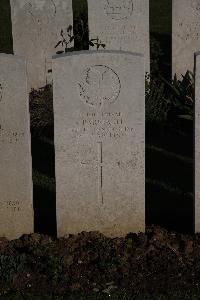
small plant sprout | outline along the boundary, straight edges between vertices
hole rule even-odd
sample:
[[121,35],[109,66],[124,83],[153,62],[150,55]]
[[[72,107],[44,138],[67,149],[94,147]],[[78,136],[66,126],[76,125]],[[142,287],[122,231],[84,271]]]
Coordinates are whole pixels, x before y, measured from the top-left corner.
[[105,44],[101,42],[101,40],[97,37],[96,39],[92,39],[89,41],[89,45],[93,47],[96,46],[96,47],[98,51],[100,47],[104,48],[107,46]]
[[69,46],[74,40],[74,35],[72,33],[73,29],[72,25],[69,25],[67,29],[67,38],[65,37],[63,29],[61,29],[60,36],[61,36],[61,40],[59,41],[58,42],[55,47],[56,49],[59,45],[63,45],[61,46],[66,48],[65,49],[64,51],[58,51],[55,53],[60,54],[64,52],[65,52],[65,53],[72,50],[73,48],[74,47],[69,47]]

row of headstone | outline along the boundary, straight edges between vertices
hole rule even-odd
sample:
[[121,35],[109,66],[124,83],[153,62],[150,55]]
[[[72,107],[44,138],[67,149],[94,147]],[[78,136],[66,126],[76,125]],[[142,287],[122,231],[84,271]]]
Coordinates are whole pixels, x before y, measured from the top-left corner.
[[[110,35],[109,51],[88,51],[56,56],[52,61],[56,39],[58,39],[61,29],[65,29],[72,21],[71,0],[38,1],[34,0],[10,0],[12,16],[14,55],[0,55],[1,72],[0,77],[0,122],[0,155],[1,161],[0,188],[1,192],[0,235],[10,239],[19,237],[21,234],[33,232],[32,180],[28,100],[28,91],[32,88],[37,88],[47,83],[49,69],[53,69],[54,93],[56,186],[58,237],[68,233],[96,230],[111,236],[123,235],[131,231],[144,231],[145,224],[144,165],[144,118],[145,72],[149,67],[149,23],[148,0],[102,1],[103,5],[99,11],[103,23],[110,27],[99,26],[91,34],[106,40],[106,35]],[[99,6],[99,2],[91,1],[89,10],[91,17],[95,4]],[[15,55],[26,57],[27,67],[24,59]],[[143,52],[138,55],[133,51]],[[27,85],[26,72],[29,77]],[[96,25],[91,23],[90,27]]]
[[172,0],[172,75],[177,74],[178,78],[185,74],[187,70],[194,72],[194,53],[200,50],[200,0]]
[[[14,54],[26,57],[27,61],[28,85],[29,90],[32,88],[36,89],[46,85],[47,84],[52,82],[52,55],[55,54],[55,46],[61,38],[60,34],[62,29],[65,37],[67,38],[67,26],[73,24],[72,4],[72,0],[10,0],[13,38],[13,48]],[[60,44],[56,51],[63,49]]]
[[150,73],[150,57],[149,34],[149,0],[106,0],[100,1],[92,0],[88,0],[88,12],[89,34],[90,39],[98,37],[106,46],[106,50],[121,50],[138,53],[143,53],[145,57],[145,68],[146,72]]
[[[53,61],[55,132],[58,236],[69,232],[74,233],[84,230],[98,230],[109,235],[121,235],[131,231],[143,231],[145,222],[144,215],[145,208],[144,193],[144,70],[149,71],[149,0],[112,0],[100,1],[88,0],[90,38],[98,38],[110,51],[73,53],[69,55],[56,56]],[[61,29],[65,30],[72,22],[73,17],[71,0],[38,1],[34,0],[11,0],[14,53],[26,57],[27,61],[28,87],[26,77],[26,64],[24,59],[10,55],[0,55],[1,72],[0,77],[0,118],[1,196],[1,218],[0,234],[12,238],[33,231],[33,221],[30,136],[28,106],[28,89],[41,87],[52,80],[52,56],[55,52],[55,44],[60,37]],[[197,1],[173,0],[173,72],[180,74],[193,65],[193,54],[198,48],[198,21],[199,5]],[[198,65],[199,55],[196,59],[196,148],[198,150],[198,118],[199,69]],[[198,188],[196,190],[196,229],[200,230],[197,217],[200,213]],[[196,182],[198,182],[198,153],[196,149]],[[133,52],[143,53],[145,58],[145,70],[142,56]]]
[[[120,51],[87,51],[57,56],[53,59],[54,99],[55,145],[57,216],[58,236],[62,236],[68,233],[77,233],[83,231],[99,231],[110,236],[120,236],[132,231],[144,231],[145,226],[144,163],[145,159],[144,150],[144,124],[145,120],[144,107],[145,83],[144,60],[143,55]],[[19,56],[0,54],[0,156],[1,160],[0,177],[1,202],[0,213],[0,236],[5,236],[10,239],[16,238],[25,233],[33,233],[33,213],[31,155],[26,68],[25,60]]]
[[[61,44],[55,49],[57,42],[63,38],[60,35],[62,29],[65,40],[69,40],[67,29],[69,25],[73,25],[73,21],[72,0],[10,0],[11,8],[13,39],[13,46],[14,54],[26,57],[28,64],[28,84],[29,88],[39,88],[47,84],[52,82],[52,56],[58,51],[63,49]],[[107,50],[122,50],[141,53],[145,54],[146,64],[146,70],[148,73],[150,69],[149,24],[149,0],[88,0],[89,38],[101,40],[105,45]]]
[[[172,69],[172,75],[177,74],[177,77],[180,78],[182,74],[184,76],[187,70],[194,72],[195,76],[195,128],[194,126],[195,134],[195,153],[194,157],[195,165],[195,186],[194,190],[195,202],[195,231],[200,233],[200,190],[199,186],[200,178],[200,113],[200,52],[198,52],[200,49],[200,0],[172,0]],[[195,64],[194,61],[194,56],[195,58]]]
[[25,233],[33,232],[33,204],[32,181],[32,171],[31,150],[29,118],[29,100],[27,86],[26,63],[23,58],[11,55],[0,54],[0,237],[4,236],[10,239],[16,238]]
[[[28,101],[28,91],[32,88],[38,88],[53,80],[50,72],[53,68],[54,94],[55,134],[58,236],[63,236],[66,232],[75,233],[82,231],[98,230],[108,235],[122,235],[130,231],[143,231],[145,222],[144,213],[145,209],[144,184],[144,72],[149,70],[149,0],[107,0],[103,1],[88,0],[90,38],[98,39],[105,44],[107,51],[88,51],[54,57],[52,66],[52,56],[55,52],[55,43],[59,40],[61,29],[66,30],[73,20],[71,0],[11,0],[14,53],[23,56],[27,59],[28,85],[26,77],[26,64],[24,59],[17,56],[0,54],[0,152],[1,162],[0,177],[1,203],[0,234],[11,239],[33,231],[32,179]],[[193,66],[193,53],[200,48],[198,31],[199,2],[195,0],[173,0],[173,73],[182,74]],[[200,82],[200,55],[196,54],[196,122],[195,181],[199,181],[199,153],[200,127],[198,109]],[[196,196],[195,218],[196,230],[200,231],[198,216],[200,212],[200,193],[196,183],[195,197]],[[138,52],[143,54],[133,54]]]
[[[72,0],[10,0],[13,32],[13,44],[14,54],[27,57],[28,67],[28,82],[29,88],[38,88],[52,82],[52,64],[51,58],[56,52],[55,47],[56,43],[61,39],[60,33],[62,28],[65,39],[68,39],[66,30],[68,26],[73,24]],[[122,50],[141,53],[145,54],[145,70],[149,72],[149,0],[88,0],[89,39],[93,39],[97,38],[106,45],[106,50]],[[199,34],[200,24],[199,20],[200,12],[200,2],[197,0],[172,0],[172,64],[173,68],[172,73],[178,75],[185,74],[187,70],[193,71],[193,56],[194,52],[198,51],[200,45]],[[56,49],[61,51],[61,45]]]
[[[15,55],[26,56],[28,63],[28,82],[30,88],[38,88],[52,81],[51,67],[51,58],[55,53],[55,45],[60,39],[60,33],[62,28],[64,31],[64,36],[68,39],[66,30],[68,26],[73,24],[72,0],[10,0],[13,32],[13,47]],[[146,71],[149,72],[149,0],[88,0],[88,11],[89,31],[90,39],[100,39],[102,43],[105,43],[107,50],[123,50],[133,52],[145,53],[146,64]],[[197,0],[173,0],[172,13],[173,26],[172,27],[172,59],[173,73],[179,76],[188,70],[193,71],[193,53],[198,51],[200,42],[199,37],[200,21],[199,23],[200,9],[200,2]],[[57,50],[62,49],[58,47]]]

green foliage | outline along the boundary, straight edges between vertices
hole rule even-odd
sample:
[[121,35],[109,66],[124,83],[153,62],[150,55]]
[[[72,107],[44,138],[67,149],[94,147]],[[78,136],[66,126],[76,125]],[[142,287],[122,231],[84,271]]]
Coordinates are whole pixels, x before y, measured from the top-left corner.
[[22,255],[15,256],[1,255],[0,256],[0,281],[2,281],[4,283],[8,283],[12,280],[13,276],[19,273],[24,271],[27,261],[26,256],[22,254]]
[[89,45],[93,47],[96,46],[96,48],[98,51],[100,47],[104,48],[107,46],[105,44],[101,42],[101,40],[97,37],[96,39],[92,39],[89,41]]
[[[81,29],[80,31],[77,31],[77,33],[73,35],[72,32],[73,28],[72,25],[69,25],[67,29],[67,35],[66,37],[62,28],[60,34],[61,38],[55,46],[56,49],[60,45],[66,49],[55,52],[58,54],[66,53],[74,50],[74,47],[69,47],[72,43],[75,40],[79,40],[80,45],[83,45],[87,43],[84,39],[85,38],[86,30],[84,24],[82,20],[79,20],[79,24],[82,24]],[[96,50],[99,50],[100,47],[105,48],[106,46],[105,44],[101,42],[101,41],[97,36],[97,38],[89,40],[88,43],[87,48],[89,48],[89,46],[94,47],[96,47]]]
[[60,36],[61,36],[61,40],[59,40],[57,44],[55,46],[56,49],[59,45],[63,45],[61,46],[66,48],[65,49],[64,51],[58,51],[57,54],[60,54],[64,52],[72,51],[73,49],[73,47],[70,47],[69,49],[69,45],[74,41],[74,37],[72,33],[73,28],[72,25],[69,25],[67,29],[67,36],[65,36],[64,31],[65,30],[61,29]]
[[151,58],[150,56],[151,72],[151,76],[156,76],[159,72],[160,66],[160,62],[164,55],[164,54],[161,48],[160,43],[157,39],[152,36],[151,36],[150,40]]
[[176,74],[173,79],[172,82],[168,82],[167,80],[162,77],[161,78],[162,82],[165,83],[165,84],[168,89],[168,97],[170,101],[171,105],[171,109],[177,114],[187,114],[192,116],[193,114],[193,109],[194,89],[194,75],[191,71],[187,71],[185,75],[182,75],[182,80],[177,78]]
[[151,80],[147,79],[146,81],[145,110],[146,117],[146,121],[163,121],[167,119],[167,114],[169,110],[169,101],[166,97],[165,92],[165,87],[164,83],[156,80]]
[[184,115],[193,116],[193,110],[194,88],[194,76],[191,72],[187,71],[185,75],[182,75],[182,80],[174,76],[174,79],[171,81],[166,80],[163,76],[159,75],[158,78],[146,78],[146,121],[172,121],[177,118],[178,115]]

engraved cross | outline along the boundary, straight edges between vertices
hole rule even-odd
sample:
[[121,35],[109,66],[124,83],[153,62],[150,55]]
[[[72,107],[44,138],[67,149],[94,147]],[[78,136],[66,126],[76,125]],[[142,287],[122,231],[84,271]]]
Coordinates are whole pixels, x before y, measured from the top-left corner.
[[100,200],[102,204],[104,204],[103,191],[103,147],[102,142],[98,142],[98,194],[99,200]]
[[0,84],[0,103],[2,101],[3,93],[3,87],[1,83]]

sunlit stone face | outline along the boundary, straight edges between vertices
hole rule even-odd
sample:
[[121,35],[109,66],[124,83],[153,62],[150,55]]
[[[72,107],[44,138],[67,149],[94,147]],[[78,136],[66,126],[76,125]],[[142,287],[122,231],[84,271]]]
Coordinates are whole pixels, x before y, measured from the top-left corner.
[[[65,36],[68,38],[67,31],[67,27],[73,23],[72,4],[72,0],[10,0],[12,23],[13,50],[16,55],[26,57],[27,61],[28,89],[34,88],[36,89],[41,87],[48,83],[52,83],[52,76],[51,69],[52,56],[58,51],[64,50],[61,44],[55,49],[55,45],[61,40],[61,30],[63,30]],[[69,46],[73,47],[73,41]]]
[[132,0],[106,0],[105,8],[106,14],[112,18],[114,20],[119,20],[126,19],[130,16],[132,15],[133,9],[133,4]]

